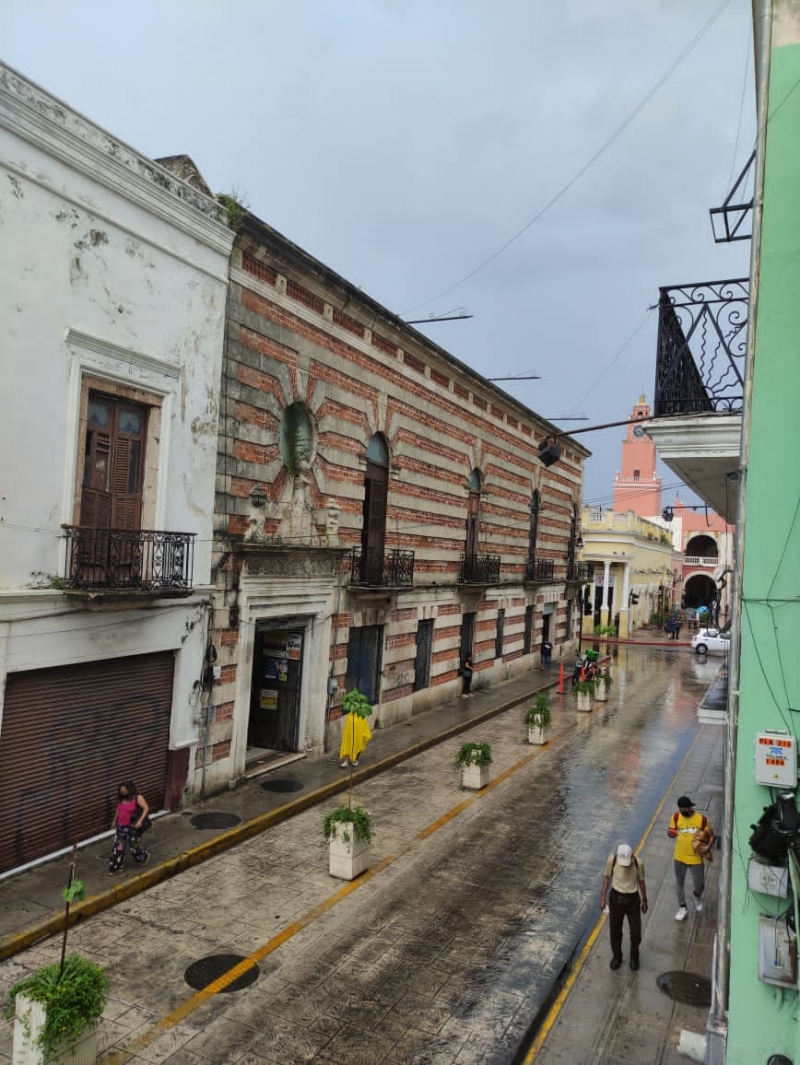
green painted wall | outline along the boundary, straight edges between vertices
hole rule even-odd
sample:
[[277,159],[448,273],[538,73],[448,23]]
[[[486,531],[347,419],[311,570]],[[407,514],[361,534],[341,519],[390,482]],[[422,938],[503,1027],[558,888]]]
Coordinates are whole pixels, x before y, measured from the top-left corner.
[[749,891],[747,884],[750,827],[771,800],[769,789],[754,784],[754,734],[766,728],[800,733],[800,357],[800,65],[800,44],[787,44],[772,49],[766,155],[759,301],[756,326],[750,448],[744,536],[739,736],[736,771],[732,887],[730,1002],[726,1065],[765,1065],[770,1055],[780,1053],[800,1065],[800,1036],[797,992],[773,987],[757,980],[758,914],[783,912],[788,903]]

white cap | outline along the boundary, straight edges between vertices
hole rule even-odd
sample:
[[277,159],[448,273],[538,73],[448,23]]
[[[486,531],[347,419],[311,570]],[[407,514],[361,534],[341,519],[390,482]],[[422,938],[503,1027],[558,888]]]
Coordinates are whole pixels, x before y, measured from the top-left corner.
[[617,863],[621,866],[629,867],[632,863],[633,855],[633,849],[627,844],[620,844],[617,849],[616,853]]

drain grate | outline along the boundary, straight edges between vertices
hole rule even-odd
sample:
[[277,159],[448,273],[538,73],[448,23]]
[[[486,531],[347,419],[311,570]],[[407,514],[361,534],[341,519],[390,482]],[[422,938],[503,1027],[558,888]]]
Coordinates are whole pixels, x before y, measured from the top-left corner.
[[[188,985],[194,989],[199,991],[204,989],[246,959],[242,956],[234,954],[218,954],[205,957],[191,964],[185,971],[184,977]],[[232,982],[220,990],[225,993],[241,990],[255,982],[259,974],[258,964],[254,963]]]
[[241,819],[239,816],[218,811],[199,813],[192,818],[191,825],[197,829],[223,829],[232,827],[240,823]]
[[711,983],[708,978],[694,973],[681,971],[672,971],[661,974],[656,981],[658,987],[675,1001],[692,1006],[707,1008],[711,1006]]
[[282,793],[296,792],[303,789],[304,785],[299,780],[288,778],[276,778],[265,781],[261,784],[261,788],[266,791]]

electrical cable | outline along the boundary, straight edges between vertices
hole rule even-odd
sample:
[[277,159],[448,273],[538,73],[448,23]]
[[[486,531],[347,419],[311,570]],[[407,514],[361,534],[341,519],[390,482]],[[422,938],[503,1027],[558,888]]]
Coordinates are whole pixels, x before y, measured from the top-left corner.
[[412,312],[446,296],[475,276],[489,265],[522,236],[552,208],[580,179],[611,146],[658,92],[697,45],[729,5],[732,0],[724,0],[667,69],[628,115],[579,169],[536,213],[529,221],[512,236],[496,251],[459,280],[438,294],[416,305],[403,313],[403,317]]
[[744,107],[745,95],[749,72],[750,52],[752,33],[748,30],[747,41],[747,45],[741,94],[737,130],[734,147],[731,166],[731,171],[727,186],[726,195],[727,196],[732,187],[736,164],[736,159],[741,133]]

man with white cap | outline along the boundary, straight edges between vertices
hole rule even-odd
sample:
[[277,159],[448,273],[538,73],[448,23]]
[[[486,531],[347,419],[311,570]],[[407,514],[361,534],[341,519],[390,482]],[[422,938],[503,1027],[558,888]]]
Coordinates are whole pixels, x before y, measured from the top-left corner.
[[610,966],[613,971],[622,965],[622,941],[624,920],[627,915],[630,938],[630,968],[635,971],[639,969],[639,950],[641,939],[641,916],[648,910],[644,868],[643,862],[634,855],[632,847],[626,843],[621,843],[609,857],[605,865],[600,904],[601,911],[605,911],[608,904],[610,938],[612,953]]

